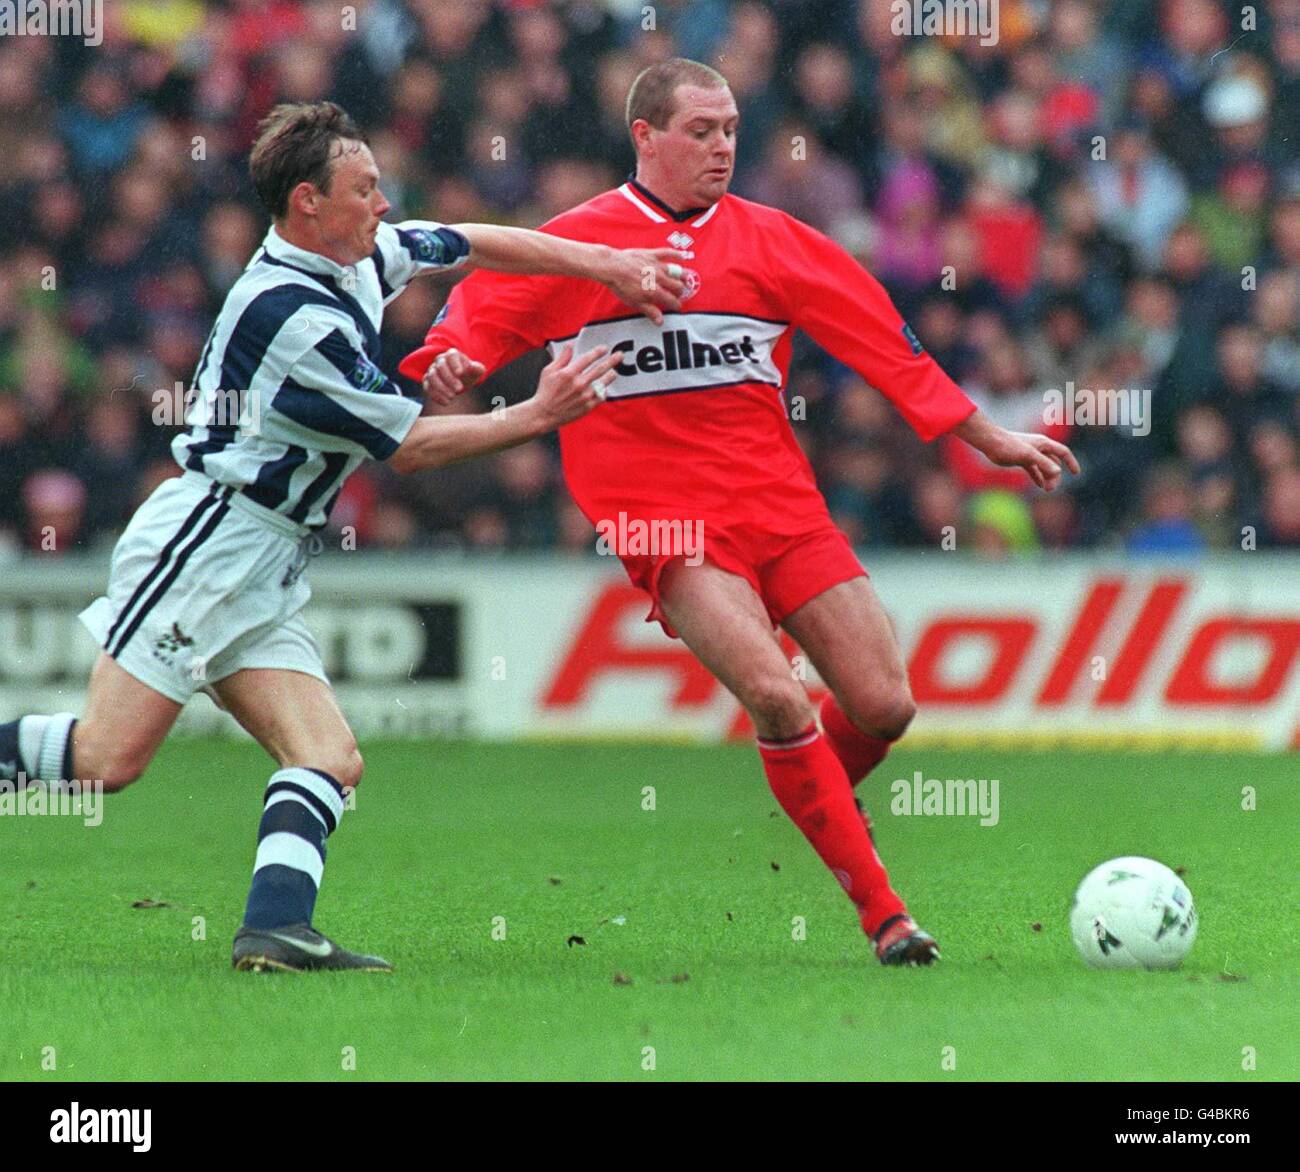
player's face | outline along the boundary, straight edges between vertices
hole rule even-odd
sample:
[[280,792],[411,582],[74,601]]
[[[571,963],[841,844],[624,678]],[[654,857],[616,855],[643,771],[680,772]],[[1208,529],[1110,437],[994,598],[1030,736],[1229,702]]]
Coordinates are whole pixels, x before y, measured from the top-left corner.
[[660,194],[660,198],[675,200],[678,206],[701,206],[714,204],[726,193],[734,171],[737,128],[739,116],[730,88],[712,89],[684,85],[677,88],[675,111],[664,131],[652,131],[656,166],[663,185],[672,191]]
[[327,255],[341,264],[355,264],[374,252],[379,224],[391,206],[378,188],[379,172],[369,148],[363,142],[341,142],[333,163],[328,194],[321,192],[317,204],[317,226]]

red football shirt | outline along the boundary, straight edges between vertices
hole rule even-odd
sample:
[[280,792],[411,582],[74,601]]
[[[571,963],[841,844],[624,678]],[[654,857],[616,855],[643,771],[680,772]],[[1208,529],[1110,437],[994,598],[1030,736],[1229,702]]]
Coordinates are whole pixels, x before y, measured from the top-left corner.
[[799,328],[888,397],[922,439],[931,440],[967,418],[975,406],[920,347],[880,284],[830,239],[781,211],[729,195],[707,210],[674,214],[638,185],[628,183],[550,221],[542,230],[568,238],[620,247],[681,249],[689,288],[681,312],[668,314],[661,328],[632,311],[596,281],[561,277],[524,277],[477,270],[456,288],[422,348],[403,359],[401,372],[418,381],[437,354],[455,347],[492,371],[543,344],[553,353],[572,340],[579,353],[603,344],[626,354],[607,402],[559,431],[565,476],[576,503],[593,523],[619,516],[697,519],[724,527],[730,522],[755,523],[775,535],[804,533],[827,520],[826,506],[788,420],[783,395],[794,328]]

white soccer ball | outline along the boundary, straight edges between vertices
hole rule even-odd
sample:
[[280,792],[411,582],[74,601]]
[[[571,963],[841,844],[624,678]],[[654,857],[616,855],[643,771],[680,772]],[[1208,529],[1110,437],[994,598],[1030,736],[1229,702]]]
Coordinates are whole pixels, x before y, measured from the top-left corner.
[[1192,947],[1197,931],[1197,917],[1190,890],[1171,869],[1151,859],[1135,856],[1116,858],[1095,868],[1083,879],[1076,892],[1070,916],[1071,931],[1076,946],[1088,967],[1103,969],[1176,969]]

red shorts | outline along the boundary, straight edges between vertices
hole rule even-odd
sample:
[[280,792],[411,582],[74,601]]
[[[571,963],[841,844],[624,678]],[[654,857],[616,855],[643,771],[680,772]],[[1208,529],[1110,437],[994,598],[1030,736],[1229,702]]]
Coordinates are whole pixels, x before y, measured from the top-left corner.
[[[762,600],[774,627],[805,603],[837,584],[867,574],[843,533],[828,518],[813,529],[795,536],[774,534],[748,524],[720,525],[704,524],[702,559],[747,580]],[[653,603],[646,621],[658,621],[668,636],[678,637],[661,608],[660,581],[667,566],[677,560],[693,561],[697,553],[670,552],[620,557],[633,584],[648,592]]]

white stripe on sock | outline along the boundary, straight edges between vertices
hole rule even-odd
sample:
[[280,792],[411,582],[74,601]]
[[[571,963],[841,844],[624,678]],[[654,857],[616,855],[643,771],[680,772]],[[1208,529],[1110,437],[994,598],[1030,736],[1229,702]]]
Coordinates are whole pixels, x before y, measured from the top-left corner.
[[343,799],[336,788],[316,773],[308,769],[299,767],[288,767],[280,770],[273,774],[268,782],[268,787],[279,781],[291,782],[307,790],[320,799],[333,814],[336,825],[341,821],[344,808]]
[[42,735],[40,759],[41,778],[47,781],[70,780],[64,778],[64,760],[67,744],[75,716],[69,713],[60,713],[52,716]]
[[788,740],[774,741],[756,737],[759,747],[769,751],[786,751],[804,747],[812,743],[822,735],[818,729],[814,727],[807,733]]
[[18,744],[20,763],[20,768],[26,771],[30,780],[35,780],[39,775],[40,746],[45,729],[52,718],[47,715],[26,715],[19,720],[18,731]]
[[317,850],[303,838],[289,832],[275,832],[265,837],[259,844],[253,873],[268,865],[280,865],[305,872],[312,878],[314,884],[319,888],[323,874],[323,862]]
[[48,782],[66,780],[63,776],[64,756],[71,728],[76,718],[71,712],[49,715],[29,715],[20,719],[18,732],[20,757],[29,774],[29,779],[38,779]]

